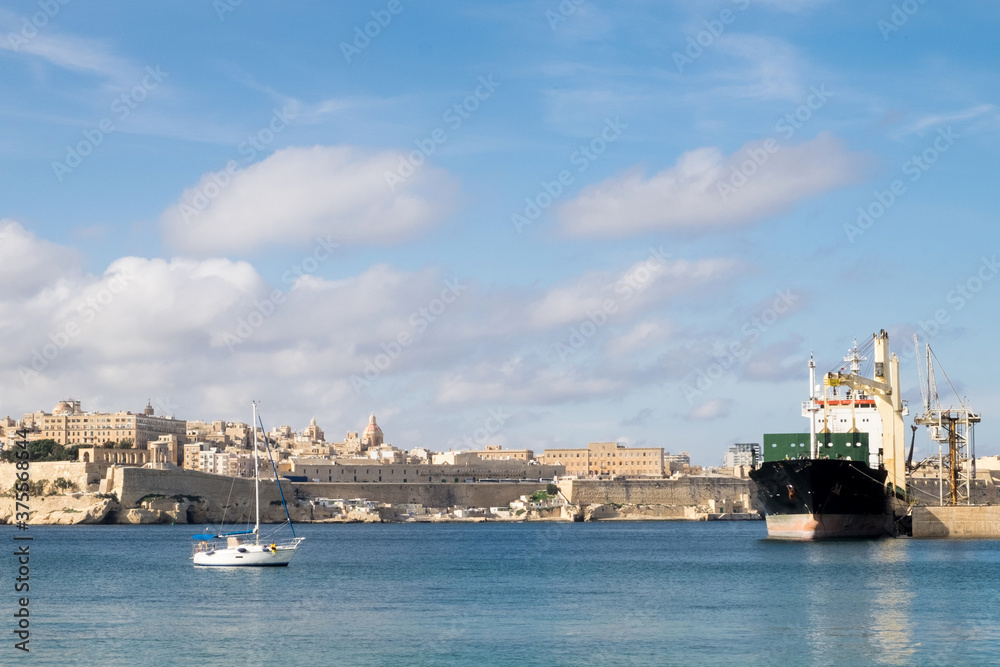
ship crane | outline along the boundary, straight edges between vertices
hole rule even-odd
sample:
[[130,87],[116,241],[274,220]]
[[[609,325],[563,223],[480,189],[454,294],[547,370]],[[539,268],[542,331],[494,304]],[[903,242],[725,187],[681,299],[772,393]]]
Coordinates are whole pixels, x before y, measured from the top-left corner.
[[[917,336],[913,335],[918,362],[918,373],[924,412],[914,418],[914,424],[927,426],[931,441],[937,441],[939,450],[937,459],[939,484],[939,501],[941,505],[972,504],[971,488],[975,474],[974,424],[981,422],[980,415],[974,412],[960,397],[938,361],[938,365],[959,402],[958,406],[941,406],[936,384],[934,363],[937,359],[929,344],[925,345],[925,356],[926,373],[922,372]],[[946,485],[948,489],[947,504],[945,496]]]
[[899,388],[899,358],[889,352],[888,335],[885,329],[874,335],[874,380],[859,375],[859,365],[853,362],[849,372],[825,373],[823,384],[832,387],[842,386],[851,390],[864,391],[873,397],[883,425],[882,441],[879,452],[887,473],[886,484],[898,497],[905,497],[906,484],[903,416],[907,414]]

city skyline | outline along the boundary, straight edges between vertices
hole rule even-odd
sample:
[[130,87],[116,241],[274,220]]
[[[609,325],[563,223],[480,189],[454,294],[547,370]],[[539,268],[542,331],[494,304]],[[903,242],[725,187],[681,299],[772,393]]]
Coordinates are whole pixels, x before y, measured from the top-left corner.
[[[0,412],[16,417],[72,396],[94,411],[139,410],[148,398],[159,413],[247,422],[250,400],[260,400],[266,425],[319,423],[332,433],[362,429],[374,412],[400,446],[466,449],[491,444],[542,451],[603,441],[689,452],[697,463],[718,462],[733,443],[759,442],[764,432],[801,432],[810,350],[821,372],[839,368],[850,345],[884,328],[897,355],[912,417],[920,403],[912,334],[930,342],[959,393],[982,414],[976,455],[999,454],[1000,393],[992,379],[997,272],[996,192],[988,177],[998,147],[997,60],[991,29],[1000,9],[991,4],[884,3],[858,8],[820,0],[721,0],[696,4],[512,2],[488,7],[428,7],[395,0],[288,10],[224,1],[193,6],[23,3],[0,10],[0,112],[8,129],[0,143],[0,322],[6,334],[0,369]],[[939,373],[942,401],[955,400]],[[932,453],[921,431],[917,452]]]

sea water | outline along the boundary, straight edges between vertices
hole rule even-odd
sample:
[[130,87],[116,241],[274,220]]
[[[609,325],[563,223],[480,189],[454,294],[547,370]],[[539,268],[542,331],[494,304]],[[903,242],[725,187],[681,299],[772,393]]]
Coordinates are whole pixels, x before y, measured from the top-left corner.
[[32,527],[27,531],[4,530],[2,539],[31,534],[30,655],[14,649],[15,557],[3,557],[0,607],[7,609],[0,664],[65,665],[673,665],[759,664],[763,665],[1000,664],[999,542],[896,540],[816,543],[783,543],[766,540],[764,522],[612,522],[590,523],[303,525],[295,529],[307,539],[288,568],[197,568],[190,563],[191,535],[202,526],[122,526]]

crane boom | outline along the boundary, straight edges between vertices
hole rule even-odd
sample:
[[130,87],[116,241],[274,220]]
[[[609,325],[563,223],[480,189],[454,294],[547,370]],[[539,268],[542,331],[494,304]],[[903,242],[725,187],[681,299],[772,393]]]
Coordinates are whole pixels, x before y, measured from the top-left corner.
[[824,377],[824,383],[830,386],[843,386],[853,390],[864,390],[872,394],[876,400],[876,406],[883,425],[882,441],[880,451],[887,474],[886,483],[896,494],[905,496],[906,485],[904,431],[903,417],[906,412],[899,391],[899,358],[889,352],[888,335],[884,329],[878,333],[873,335],[874,341],[874,379],[865,378],[855,373],[827,373]]

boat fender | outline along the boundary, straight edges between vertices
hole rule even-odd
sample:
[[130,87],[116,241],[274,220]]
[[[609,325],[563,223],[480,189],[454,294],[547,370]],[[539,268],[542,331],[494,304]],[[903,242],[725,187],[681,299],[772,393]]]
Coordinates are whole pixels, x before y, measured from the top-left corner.
[[247,549],[243,547],[240,547],[236,550],[240,553],[246,553]]

